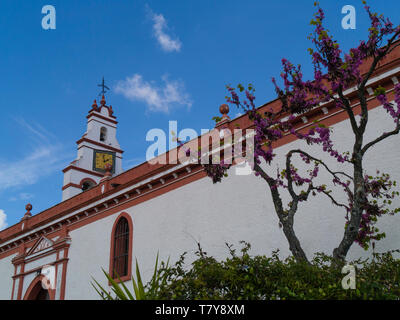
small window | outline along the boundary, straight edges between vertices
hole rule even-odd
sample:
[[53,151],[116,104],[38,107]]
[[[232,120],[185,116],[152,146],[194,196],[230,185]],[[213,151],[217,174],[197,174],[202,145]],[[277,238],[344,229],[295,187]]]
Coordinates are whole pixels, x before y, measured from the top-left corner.
[[128,276],[129,256],[129,240],[130,242],[129,233],[130,233],[129,226],[127,219],[123,217],[121,217],[118,222],[115,229],[114,238],[114,245],[113,266],[113,270],[112,274],[113,278]]
[[103,127],[101,127],[100,132],[100,141],[105,142],[107,139],[107,128]]

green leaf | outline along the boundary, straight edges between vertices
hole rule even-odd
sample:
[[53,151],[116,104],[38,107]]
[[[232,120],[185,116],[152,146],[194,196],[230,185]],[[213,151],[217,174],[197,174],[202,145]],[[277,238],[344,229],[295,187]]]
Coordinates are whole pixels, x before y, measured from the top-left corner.
[[104,299],[104,294],[108,299],[109,300],[114,300],[108,292],[109,291],[106,291],[92,276],[93,281],[96,283],[99,288],[100,288],[101,292],[100,293],[98,289],[97,289],[93,283],[91,283],[94,288],[100,296]]
[[[128,300],[127,296],[125,294],[116,281],[103,269],[102,268],[103,272],[111,284],[112,285],[112,289],[115,293],[119,299],[124,300]],[[117,276],[118,278],[121,283],[121,280],[117,274]]]
[[376,96],[381,95],[386,93],[386,89],[381,86],[380,86],[374,90],[374,95]]

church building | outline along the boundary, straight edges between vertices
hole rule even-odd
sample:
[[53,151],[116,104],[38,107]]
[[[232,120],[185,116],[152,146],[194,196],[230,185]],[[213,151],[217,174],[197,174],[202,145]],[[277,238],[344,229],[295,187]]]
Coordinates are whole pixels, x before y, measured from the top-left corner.
[[[175,262],[184,251],[193,260],[198,242],[209,255],[222,259],[230,254],[225,243],[240,247],[240,240],[252,244],[251,254],[270,255],[273,250],[280,249],[281,258],[290,255],[287,241],[279,225],[268,186],[263,180],[253,174],[236,174],[237,165],[228,170],[229,176],[220,183],[213,184],[200,163],[191,162],[163,163],[145,162],[128,170],[123,171],[123,147],[118,144],[118,106],[114,111],[103,96],[98,105],[95,100],[86,116],[82,113],[82,121],[87,121],[87,130],[77,142],[77,157],[63,169],[64,180],[60,188],[61,202],[41,212],[34,212],[34,205],[27,204],[19,222],[0,231],[0,299],[101,299],[90,283],[95,279],[103,286],[109,285],[101,269],[107,270],[111,274],[118,273],[128,288],[132,288],[130,277],[135,271],[136,258],[145,281],[150,280],[158,252],[161,260]],[[330,254],[343,236],[346,213],[321,195],[303,204],[296,215],[294,228],[306,253],[311,258],[316,251]],[[373,89],[382,85],[393,101],[393,89],[400,79],[400,47],[397,47],[379,66],[367,85],[370,122],[366,137],[371,138],[393,126],[393,122],[373,94]],[[350,150],[353,143],[351,129],[345,112],[329,102],[298,117],[294,122],[297,130],[308,128],[317,120],[333,129],[332,137],[341,151]],[[365,158],[366,170],[373,173],[378,169],[390,173],[394,180],[400,181],[400,157],[399,136],[392,136],[374,147]],[[400,216],[388,216],[379,221],[379,229],[386,232],[386,238],[378,242],[375,250],[379,252],[400,248]],[[307,146],[288,132],[279,142],[276,149],[277,156],[270,169],[275,172],[278,164],[282,167],[282,157],[291,149],[299,148],[324,157],[318,146]],[[220,107],[222,117],[215,129],[253,128],[246,114],[230,119],[228,106]],[[348,255],[348,259],[371,256],[371,250],[365,251],[354,243]],[[260,106],[260,112],[279,105],[281,101],[275,100]],[[355,113],[359,105],[357,98],[351,99]],[[344,93],[352,98],[355,90],[350,88]],[[178,150],[169,150],[166,154],[167,159]],[[121,122],[121,127],[130,124]]]

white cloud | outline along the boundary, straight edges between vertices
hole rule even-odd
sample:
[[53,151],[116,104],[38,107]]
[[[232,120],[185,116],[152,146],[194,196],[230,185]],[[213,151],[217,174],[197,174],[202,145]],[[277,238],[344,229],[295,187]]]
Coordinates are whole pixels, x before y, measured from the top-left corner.
[[20,193],[16,196],[11,197],[9,200],[10,201],[27,200],[31,199],[35,196],[34,195],[30,193],[23,192],[21,193]]
[[170,81],[166,76],[162,76],[163,86],[158,86],[144,80],[140,74],[135,74],[131,77],[128,77],[124,80],[118,82],[117,86],[115,87],[115,91],[122,94],[128,99],[135,101],[141,101],[145,102],[149,110],[154,111],[159,111],[168,113],[173,106],[179,105],[183,105],[189,108],[191,107],[192,103],[189,96],[186,92],[183,82],[179,80]]
[[27,185],[31,185],[37,182],[39,177],[47,175],[57,169],[60,169],[59,162],[58,148],[55,146],[39,146],[30,153],[20,160],[16,161],[10,161],[0,160],[0,191],[12,187]]
[[28,200],[33,198],[34,197],[33,194],[27,193],[20,193],[19,196],[21,200]]
[[[17,161],[10,159],[0,159],[0,191],[14,187],[21,187],[34,184],[42,177],[61,169],[63,161],[66,157],[65,153],[61,152],[62,146],[54,137],[54,136],[38,124],[28,124],[22,119],[15,119],[27,134],[26,139],[32,141],[31,151],[23,157]],[[18,197],[22,200],[27,200],[32,195],[22,192]],[[10,200],[17,197],[13,196]]]
[[0,209],[0,230],[2,230],[6,228],[8,226],[6,222],[7,216],[4,211],[5,210]]
[[165,32],[168,30],[168,26],[166,20],[162,14],[153,13],[150,8],[149,10],[150,15],[153,22],[153,29],[154,35],[161,47],[164,51],[169,52],[175,51],[179,52],[181,48],[182,44],[178,38],[173,38]]

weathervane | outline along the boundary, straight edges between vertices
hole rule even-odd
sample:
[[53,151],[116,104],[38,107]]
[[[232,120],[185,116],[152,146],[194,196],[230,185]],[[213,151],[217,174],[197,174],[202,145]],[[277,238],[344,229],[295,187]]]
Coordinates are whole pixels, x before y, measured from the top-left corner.
[[103,95],[107,92],[106,91],[105,89],[110,90],[105,84],[104,80],[104,76],[103,75],[102,82],[102,83],[97,85],[100,87],[102,87],[102,91],[99,94],[99,96]]

